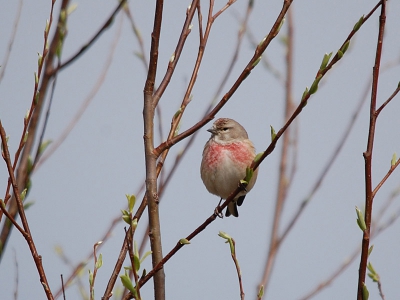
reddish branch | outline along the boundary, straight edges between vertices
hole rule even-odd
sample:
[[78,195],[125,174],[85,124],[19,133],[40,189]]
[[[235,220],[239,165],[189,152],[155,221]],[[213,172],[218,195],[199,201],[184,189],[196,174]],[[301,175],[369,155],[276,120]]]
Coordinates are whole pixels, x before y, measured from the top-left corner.
[[0,131],[1,139],[3,147],[3,157],[6,163],[16,202],[23,226],[24,236],[27,242],[35,263],[37,269],[39,274],[40,280],[46,294],[48,300],[52,300],[53,298],[43,267],[42,262],[42,258],[37,252],[36,247],[31,234],[27,219],[25,213],[22,200],[20,196],[20,192],[11,162],[10,156],[6,139],[6,134],[0,120]]
[[376,108],[379,73],[382,52],[383,38],[386,19],[386,0],[382,0],[381,3],[381,12],[379,20],[379,31],[376,51],[375,62],[373,69],[373,77],[370,110],[370,120],[367,147],[366,151],[363,154],[365,162],[365,190],[366,194],[365,205],[365,220],[366,228],[363,233],[361,258],[360,262],[358,283],[357,296],[357,300],[365,300],[363,296],[363,288],[365,288],[365,281],[368,258],[372,213],[372,208],[374,196],[372,178],[372,159],[375,131],[377,118],[379,113]]

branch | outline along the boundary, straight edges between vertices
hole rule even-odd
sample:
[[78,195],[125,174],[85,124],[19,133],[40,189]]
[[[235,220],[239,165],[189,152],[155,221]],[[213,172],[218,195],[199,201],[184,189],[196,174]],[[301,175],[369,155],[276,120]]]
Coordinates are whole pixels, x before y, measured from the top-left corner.
[[[157,102],[153,97],[154,88],[157,68],[159,43],[160,38],[163,8],[163,0],[157,0],[156,5],[151,46],[149,67],[146,81],[144,89],[144,106],[143,110],[144,132],[145,163],[146,165],[146,194],[148,209],[150,231],[149,232],[150,243],[152,252],[152,261],[153,267],[161,261],[162,255],[161,230],[160,225],[157,186],[156,161],[157,157],[153,154],[154,148],[154,118],[155,106]],[[163,270],[158,270],[153,279],[154,283],[155,297],[156,300],[165,300],[165,275]]]
[[376,123],[377,117],[376,108],[378,84],[380,64],[382,52],[383,38],[386,19],[386,0],[382,0],[381,3],[381,12],[379,20],[379,29],[376,53],[375,64],[373,70],[373,77],[370,110],[370,119],[367,149],[363,154],[365,162],[365,191],[366,195],[365,202],[365,220],[366,228],[363,232],[362,247],[359,272],[357,295],[357,300],[368,300],[363,298],[363,290],[366,289],[365,281],[369,247],[372,213],[372,208],[374,196],[372,188],[372,156]]
[[[40,280],[46,294],[48,300],[52,300],[53,298],[43,267],[42,262],[42,258],[37,252],[35,244],[32,237],[24,209],[18,186],[17,181],[14,174],[14,170],[12,166],[7,143],[6,134],[0,119],[0,132],[4,155],[3,156],[6,163],[15,198],[21,220],[25,234],[23,235],[29,247],[37,269],[39,274]],[[8,216],[11,221],[12,217]]]
[[243,82],[246,79],[257,64],[261,55],[266,49],[270,43],[276,36],[279,32],[280,27],[283,19],[293,0],[285,0],[282,9],[277,18],[272,28],[269,33],[257,47],[253,56],[249,62],[236,81],[230,89],[223,97],[220,101],[208,115],[190,128],[178,135],[171,139],[166,141],[161,144],[154,150],[154,154],[158,157],[160,156],[162,152],[171,147],[182,140],[191,135],[213,119],[216,114],[227,102],[230,98],[236,91]]
[[55,73],[63,69],[73,62],[88,50],[89,47],[92,46],[105,30],[109,28],[113,21],[116,15],[126,3],[128,1],[126,0],[121,0],[117,7],[116,8],[100,29],[98,31],[84,46],[82,46],[80,50],[70,58],[56,68],[50,71],[49,74],[51,77]]

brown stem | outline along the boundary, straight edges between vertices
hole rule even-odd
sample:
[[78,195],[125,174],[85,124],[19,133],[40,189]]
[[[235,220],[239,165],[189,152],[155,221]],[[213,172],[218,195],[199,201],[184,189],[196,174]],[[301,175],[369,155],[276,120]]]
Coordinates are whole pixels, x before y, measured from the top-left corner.
[[231,256],[234,262],[238,278],[239,285],[240,291],[240,296],[241,300],[243,300],[245,299],[245,295],[242,282],[242,274],[241,272],[239,263],[237,259],[236,254],[235,240],[233,239],[231,239],[233,246],[233,253],[231,253]]
[[1,139],[3,147],[4,157],[7,167],[10,180],[12,185],[13,191],[21,220],[25,234],[23,234],[26,240],[30,250],[40,277],[40,281],[43,287],[47,297],[47,299],[52,300],[53,298],[43,267],[42,262],[42,258],[37,252],[36,247],[31,234],[27,219],[25,213],[22,201],[20,197],[20,189],[19,191],[17,180],[15,176],[11,161],[8,147],[6,139],[6,134],[1,122],[0,120],[0,131]]
[[[289,177],[287,165],[287,159],[289,147],[290,129],[290,127],[283,136],[282,148],[281,152],[278,184],[273,225],[271,231],[271,235],[269,252],[268,254],[263,277],[259,287],[264,286],[264,296],[266,292],[270,276],[272,272],[279,246],[279,229],[284,203],[286,199],[289,182]],[[287,121],[290,117],[293,110],[292,82],[293,72],[293,42],[294,34],[292,9],[289,9],[287,14],[288,24],[287,42],[286,63],[286,79],[285,88],[286,96],[284,116],[284,120]]]
[[[158,0],[156,4],[151,46],[149,68],[147,78],[144,89],[144,106],[143,110],[144,130],[144,143],[145,153],[146,175],[146,195],[148,208],[149,222],[149,235],[152,254],[152,263],[154,268],[162,259],[161,229],[159,215],[159,204],[157,190],[157,180],[156,163],[157,157],[153,154],[154,148],[154,114],[157,101],[154,99],[153,94],[157,68],[159,43],[160,39],[161,28],[163,9],[163,0]],[[155,295],[155,300],[165,300],[165,275],[163,270],[158,270],[153,278]]]
[[366,270],[367,266],[370,237],[373,201],[374,197],[372,183],[372,157],[376,124],[377,116],[376,106],[380,63],[381,59],[384,30],[386,21],[386,0],[382,0],[381,3],[381,12],[379,20],[379,29],[376,53],[375,64],[373,70],[373,77],[370,110],[370,120],[367,147],[366,151],[363,154],[365,162],[365,190],[366,194],[365,203],[365,220],[366,228],[363,233],[361,257],[360,262],[358,283],[357,296],[357,300],[363,300],[363,289],[365,285]]

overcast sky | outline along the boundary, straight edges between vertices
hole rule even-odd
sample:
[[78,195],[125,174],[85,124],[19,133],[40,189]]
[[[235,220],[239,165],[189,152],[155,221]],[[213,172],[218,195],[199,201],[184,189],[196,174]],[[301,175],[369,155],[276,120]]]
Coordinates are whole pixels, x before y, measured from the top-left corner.
[[[109,30],[78,60],[59,74],[45,139],[56,140],[90,94],[102,73],[106,76],[93,100],[63,144],[32,176],[33,185],[27,200],[36,202],[27,212],[29,223],[53,293],[60,288],[60,274],[69,277],[71,270],[54,250],[59,246],[74,265],[85,258],[126,204],[125,194],[136,194],[144,179],[143,131],[142,118],[143,88],[147,72],[135,53],[141,50],[126,16],[120,12]],[[356,223],[355,205],[362,208],[364,201],[364,162],[362,154],[366,148],[369,117],[367,100],[338,159],[279,252],[266,299],[299,299],[314,288],[350,256],[361,242],[362,234]],[[261,165],[257,183],[238,212],[241,217],[218,219],[170,260],[165,267],[167,299],[239,299],[239,287],[229,248],[217,234],[223,230],[235,239],[247,299],[255,299],[267,255],[276,196],[280,147],[281,143]],[[311,189],[345,131],[370,80],[375,54],[379,15],[378,10],[355,36],[346,55],[328,74],[299,117],[296,173],[284,208],[282,229],[286,226]],[[294,1],[294,102],[298,103],[306,86],[311,85],[325,53],[336,52],[361,16],[370,12],[378,0],[307,1]],[[44,25],[49,17],[50,1],[24,1],[14,44],[4,77],[0,84],[0,117],[7,133],[11,154],[15,153],[22,130],[24,116],[32,99],[38,52],[42,50]],[[202,183],[199,170],[203,146],[209,137],[209,124],[200,131],[164,194],[160,208],[164,254],[212,214],[219,199],[208,193]],[[283,126],[284,86],[260,62],[217,116],[233,118],[244,126],[260,153],[270,144],[270,124],[278,131]],[[191,102],[183,116],[180,131],[186,130],[199,120],[214,97],[234,52],[239,26],[237,16],[244,17],[247,1],[240,0],[217,19],[212,29]],[[19,278],[19,299],[45,299],[34,264],[25,239],[14,229],[0,266],[0,288],[3,299],[13,299],[17,269]],[[116,1],[89,1],[76,1],[77,8],[69,18],[63,60],[70,57],[85,44],[102,25],[117,5]],[[388,171],[393,153],[400,153],[400,104],[397,96],[378,118],[373,163],[373,181],[375,186]],[[375,247],[370,259],[380,276],[387,300],[398,297],[400,261],[399,222],[397,221],[372,242]],[[198,50],[198,24],[196,19],[173,78],[160,103],[165,138],[173,115],[179,108]],[[179,37],[189,1],[165,1],[157,83],[161,81]],[[101,249],[104,263],[98,274],[95,288],[97,300],[101,298],[122,244],[125,224],[121,222],[114,229],[111,237]],[[389,0],[382,65],[398,60],[400,53],[400,2]],[[256,1],[248,26],[258,43],[267,34],[282,6],[282,0]],[[341,276],[314,299],[354,299],[357,291],[359,257]],[[130,1],[129,6],[143,37],[146,54],[149,50],[154,11],[154,1]],[[19,1],[3,2],[0,11],[0,62],[5,57]],[[400,67],[396,65],[383,73],[379,82],[378,103],[384,102],[396,88],[400,78]],[[279,35],[271,44],[264,56],[283,74],[285,49],[282,42],[288,30],[285,23]],[[218,99],[228,90],[253,55],[254,47],[246,36],[234,69]],[[400,175],[398,169],[378,192],[373,211],[377,213],[399,184]],[[4,197],[8,175],[4,162],[0,166],[0,198]],[[169,170],[176,156],[187,142],[183,141],[171,150],[164,169]],[[382,222],[386,221],[399,210],[399,199],[394,200]],[[151,299],[153,294],[152,281],[142,288],[142,299]],[[367,279],[371,299],[379,299],[376,284]],[[67,288],[67,299],[80,299],[78,287]],[[146,212],[138,228],[136,239],[141,240],[147,218]],[[115,40],[117,44],[109,69],[103,72]],[[88,293],[88,271],[80,274]],[[149,256],[143,265],[149,272],[152,263]],[[204,22],[209,3],[203,2],[202,6]],[[61,4],[56,1],[55,20]],[[216,1],[216,8],[222,7],[226,2]],[[93,270],[93,260],[86,266]]]

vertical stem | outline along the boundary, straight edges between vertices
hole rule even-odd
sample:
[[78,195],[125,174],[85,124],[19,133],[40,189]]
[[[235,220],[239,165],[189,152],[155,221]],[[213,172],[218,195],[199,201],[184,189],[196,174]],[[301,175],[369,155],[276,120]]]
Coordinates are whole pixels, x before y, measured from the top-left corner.
[[[154,153],[154,117],[156,101],[153,99],[153,95],[157,68],[159,44],[161,28],[163,8],[163,0],[157,0],[155,12],[153,31],[151,37],[152,38],[150,54],[150,59],[147,78],[144,89],[144,107],[143,111],[144,125],[144,141],[145,153],[146,175],[146,194],[148,206],[149,224],[149,235],[152,254],[152,263],[154,268],[162,259],[162,250],[160,225],[157,187],[156,156]],[[155,300],[165,300],[165,277],[164,270],[160,269],[155,275],[153,279],[154,283]]]
[[[276,259],[276,255],[280,245],[279,227],[283,208],[287,193],[288,184],[287,167],[287,158],[289,146],[290,132],[290,126],[287,131],[283,136],[283,143],[282,147],[279,171],[279,179],[273,225],[271,233],[271,238],[269,252],[263,277],[261,285],[263,285],[265,292]],[[285,121],[289,119],[293,109],[292,94],[293,60],[293,18],[292,9],[289,9],[287,14],[288,24],[286,62],[286,80],[285,84],[286,98],[286,103],[284,115]]]
[[373,69],[373,79],[371,95],[370,114],[369,134],[368,135],[367,149],[363,154],[365,162],[365,187],[366,191],[365,206],[365,218],[366,228],[363,233],[361,258],[360,262],[358,283],[357,296],[357,300],[364,300],[362,291],[365,284],[366,270],[368,258],[368,253],[370,238],[373,199],[374,197],[372,183],[372,158],[376,121],[378,115],[376,111],[376,104],[378,85],[379,73],[382,49],[384,29],[386,20],[386,2],[385,0],[381,2],[381,12],[379,22],[379,29],[376,53],[375,62]]

